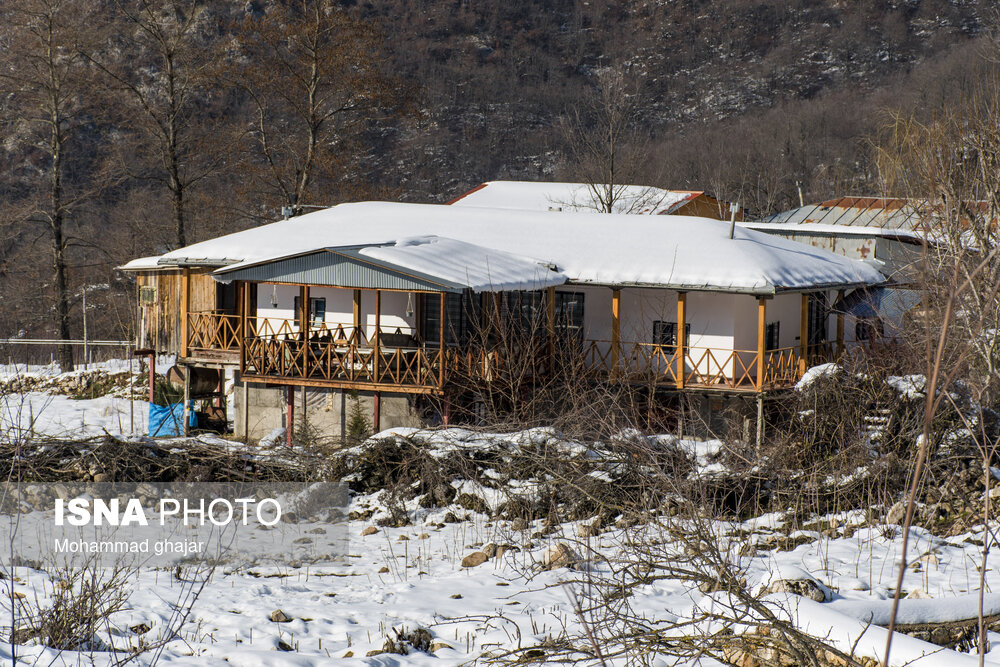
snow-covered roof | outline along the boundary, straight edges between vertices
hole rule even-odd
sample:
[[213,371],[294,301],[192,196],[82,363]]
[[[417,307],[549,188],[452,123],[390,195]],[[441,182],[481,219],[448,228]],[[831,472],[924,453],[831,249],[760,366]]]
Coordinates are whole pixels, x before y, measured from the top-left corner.
[[[597,215],[569,212],[558,213],[402,203],[366,202],[347,204],[217,238],[166,253],[155,261],[137,259],[123,267],[128,270],[147,270],[169,265],[206,264],[238,260],[218,272],[226,272],[248,265],[323,248],[391,244],[418,235],[439,236],[506,253],[554,267],[572,283],[620,286],[652,286],[684,290],[707,290],[764,294],[780,291],[880,283],[885,281],[878,271],[860,262],[800,243],[737,226],[734,239],[729,239],[729,222],[688,216]],[[452,261],[456,270],[471,275],[483,267],[462,266],[474,257],[450,257],[443,252],[434,254],[433,262]],[[403,246],[393,251],[399,261],[417,262]]]
[[537,289],[566,283],[566,276],[539,262],[514,254],[453,239],[434,236],[422,236],[399,239],[394,244],[367,246],[359,250],[359,254],[398,267],[437,277],[450,282],[470,288],[475,292]]
[[[546,211],[570,211],[600,213],[601,207],[590,185],[581,183],[510,181],[490,181],[482,184],[448,203],[459,206]],[[669,214],[703,193],[702,191],[678,191],[638,185],[615,185],[615,197],[614,212],[636,214]]]

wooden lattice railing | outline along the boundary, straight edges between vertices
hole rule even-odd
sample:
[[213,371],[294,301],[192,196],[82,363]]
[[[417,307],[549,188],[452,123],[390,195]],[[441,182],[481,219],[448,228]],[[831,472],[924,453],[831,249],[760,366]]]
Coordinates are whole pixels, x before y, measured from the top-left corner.
[[[506,376],[517,364],[519,374],[525,375],[524,352],[449,347],[443,352],[437,347],[423,345],[408,328],[384,328],[368,336],[365,327],[320,323],[310,327],[308,341],[304,340],[297,321],[268,318],[249,318],[243,360],[246,375],[304,381],[331,386],[429,391],[440,390],[452,379],[490,382]],[[585,341],[580,350],[584,367],[606,380],[664,386],[759,391],[792,386],[801,376],[804,368],[837,358],[833,342],[809,346],[804,364],[798,346],[765,351],[763,369],[758,369],[758,351],[685,346],[682,361],[675,347],[641,342],[621,342],[616,346],[606,341]],[[240,350],[240,317],[214,312],[189,313],[189,348],[233,351]],[[544,373],[551,360],[539,350],[533,350],[530,374]]]
[[[736,350],[700,347],[684,347],[683,366],[676,347],[649,343],[621,342],[616,348],[610,341],[589,341],[585,344],[584,355],[586,366],[611,379],[662,386],[706,387],[757,391],[792,386],[801,376],[803,367],[800,347],[789,347],[770,350],[764,353],[763,383],[758,380],[758,352],[754,350]],[[808,348],[807,366],[834,360],[834,345],[825,343]]]
[[239,349],[241,318],[237,315],[221,313],[214,311],[188,312],[188,321],[187,344],[189,349],[235,351]]
[[442,355],[440,349],[424,347],[377,347],[351,342],[349,337],[340,341],[320,338],[308,341],[272,336],[257,336],[246,339],[245,375],[300,380],[324,385],[365,388],[400,388],[410,390],[435,390],[440,388],[442,376],[440,370]]

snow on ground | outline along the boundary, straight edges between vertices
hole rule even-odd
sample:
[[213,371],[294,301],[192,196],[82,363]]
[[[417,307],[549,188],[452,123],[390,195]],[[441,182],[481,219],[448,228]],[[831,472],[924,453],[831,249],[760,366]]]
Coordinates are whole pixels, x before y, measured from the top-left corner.
[[[542,526],[540,522],[523,532],[522,543],[534,546],[473,568],[461,568],[461,559],[485,542],[510,539],[510,526],[479,515],[469,522],[439,524],[443,510],[425,510],[420,524],[401,528],[379,528],[376,534],[360,536],[368,522],[351,521],[348,563],[319,571],[295,568],[216,573],[201,595],[177,639],[167,644],[162,662],[173,665],[319,665],[352,652],[348,665],[456,665],[494,649],[533,645],[568,628],[579,631],[563,581],[580,575],[567,569],[533,573],[531,566],[551,544],[575,534],[569,523],[558,533],[540,539],[527,536]],[[774,595],[769,598],[780,612],[847,649],[862,636],[861,646],[878,652],[884,644],[884,631],[866,625],[870,620],[885,621],[902,538],[899,530],[888,540],[885,525],[859,528],[851,537],[819,538],[789,551],[761,551],[744,561],[748,578],[760,582],[807,573],[831,589],[833,601],[819,604],[793,596]],[[944,540],[914,528],[912,555],[934,554],[919,571],[908,571],[903,586],[934,598],[903,600],[900,619],[904,623],[965,617],[974,610],[981,532]],[[111,619],[120,629],[144,623],[153,629],[141,638],[153,642],[168,624],[172,604],[186,587],[167,571],[142,571],[130,579],[129,609]],[[682,617],[709,598],[678,581],[657,581],[636,590],[636,610],[653,618]],[[973,664],[971,657],[903,636],[897,638],[893,663],[925,666]],[[434,652],[366,657],[367,652],[379,650],[394,628],[427,628],[435,641],[451,646]],[[53,583],[42,572],[17,568],[15,590],[45,601]],[[625,540],[624,531],[612,530],[591,541],[596,550],[613,558]],[[27,646],[19,648],[32,660],[47,662],[56,657],[53,650]],[[126,630],[112,640],[122,647],[140,638]],[[270,622],[269,615],[278,608],[293,619],[287,623]],[[751,539],[762,544],[773,531],[758,526]],[[991,567],[986,579],[993,590],[1000,588],[1000,575]],[[986,595],[987,611],[1000,609],[1000,594]],[[81,655],[66,653],[54,664],[76,664]],[[10,646],[0,645],[0,659],[10,659]],[[105,664],[109,655],[96,654],[96,664]],[[367,497],[354,500],[354,508],[374,499]],[[607,566],[594,562],[595,571],[607,573]],[[1000,664],[1000,655],[990,654],[991,664]],[[294,650],[278,651],[279,641]]]
[[23,436],[33,434],[68,438],[98,436],[106,433],[125,436],[145,434],[148,417],[148,403],[144,401],[129,401],[125,399],[107,397],[79,400],[66,396],[44,394],[40,392],[0,396],[0,440],[19,434]]
[[[61,375],[65,377],[71,377],[86,373],[98,371],[104,371],[108,373],[125,373],[139,371],[139,359],[112,359],[105,361],[92,363],[85,366],[80,364],[74,371],[67,373],[62,373],[57,363],[53,363],[41,365],[30,365],[14,363],[0,364],[0,382],[4,382],[17,375],[36,377],[53,377]],[[162,373],[175,363],[176,356],[172,355],[157,355],[157,369]]]
[[[178,601],[191,587],[168,570],[144,569],[129,576],[127,608],[111,617],[112,628],[97,632],[102,642],[122,648],[163,641],[162,665],[320,666],[338,658],[346,665],[458,665],[491,651],[531,646],[581,629],[569,598],[580,572],[564,568],[542,572],[533,567],[555,542],[575,543],[579,525],[570,521],[543,537],[541,520],[519,531],[511,523],[454,507],[425,509],[415,499],[406,505],[414,524],[404,527],[379,527],[374,534],[362,535],[380,513],[365,521],[350,521],[348,553],[343,564],[318,569],[298,568],[215,571],[176,636],[167,635]],[[825,603],[786,594],[772,594],[766,598],[781,616],[849,651],[855,644],[862,655],[877,655],[884,647],[885,631],[869,623],[885,623],[896,580],[902,539],[900,527],[867,522],[864,511],[851,511],[830,518],[837,536],[804,529],[787,534],[781,514],[768,514],[740,523],[718,523],[718,531],[738,560],[747,584],[762,594],[767,584],[784,577],[813,578],[830,593]],[[912,623],[967,618],[975,614],[984,530],[942,539],[921,528],[912,528],[908,567],[902,592],[917,597],[901,601],[900,622]],[[3,430],[33,415],[35,433],[77,435],[130,432],[127,401],[108,398],[77,401],[63,396],[29,395],[6,397],[0,417]],[[455,428],[430,433],[398,428],[393,434],[425,442],[435,455],[554,442],[559,436],[548,428],[501,436]],[[666,578],[634,589],[634,611],[665,623],[717,601],[683,582]],[[56,583],[46,571],[10,566],[0,556],[0,627],[10,625],[8,585],[23,596],[21,604],[45,606]],[[596,576],[609,576],[634,539],[670,539],[651,524],[611,529],[588,541],[595,554],[587,566]],[[974,663],[972,656],[900,635],[894,641],[893,665],[954,667]],[[112,664],[114,653],[63,653],[30,642],[16,648],[24,664]],[[412,650],[409,655],[372,655],[396,629],[427,628],[435,643],[447,644],[430,654]],[[675,444],[694,458],[704,471],[722,443],[688,441],[660,435],[654,442]],[[489,542],[520,547],[472,568],[462,568],[462,559]],[[986,612],[1000,609],[1000,570],[988,563]],[[379,494],[354,496],[350,509],[358,511],[382,507]],[[1000,636],[991,633],[987,664],[1000,664]],[[452,484],[493,500],[481,486],[457,479]],[[136,432],[144,426],[144,403],[136,403]],[[784,552],[774,546],[788,535],[798,545]],[[598,456],[599,450],[575,443],[579,456]],[[467,521],[444,523],[448,511],[471,517]],[[11,645],[0,642],[0,660],[11,661]],[[292,620],[273,623],[269,617],[278,608]],[[151,662],[155,653],[143,653],[138,664]],[[128,629],[145,623],[149,632]]]

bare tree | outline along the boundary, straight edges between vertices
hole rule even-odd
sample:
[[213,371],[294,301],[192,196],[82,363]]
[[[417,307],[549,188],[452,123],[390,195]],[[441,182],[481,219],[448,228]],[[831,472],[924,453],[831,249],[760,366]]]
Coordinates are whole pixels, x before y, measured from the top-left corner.
[[[87,35],[79,26],[86,24],[91,5],[77,0],[15,0],[0,7],[0,20],[8,29],[0,76],[0,89],[9,95],[11,103],[3,120],[9,131],[20,143],[23,159],[31,165],[24,179],[32,203],[24,222],[44,226],[49,237],[55,321],[58,337],[63,340],[70,339],[70,297],[67,272],[68,227],[71,223],[75,207],[85,195],[66,183],[69,161],[80,156],[83,128],[89,121],[89,73],[81,53],[81,40]],[[73,369],[72,350],[67,344],[59,347],[59,362],[64,371]]]
[[649,137],[641,128],[641,95],[638,83],[621,67],[603,69],[596,77],[595,86],[580,104],[573,106],[559,122],[559,130],[566,149],[568,163],[564,171],[572,180],[586,183],[592,202],[565,202],[575,207],[594,208],[604,213],[634,213],[655,207],[663,196],[655,189],[630,190],[628,186],[652,179],[647,142]]
[[215,145],[220,143],[219,123],[210,123],[216,71],[209,33],[214,26],[204,2],[200,0],[115,0],[116,11],[107,12],[108,20],[104,27],[106,39],[102,49],[86,56],[105,74],[115,108],[123,113],[122,126],[132,132],[127,147],[120,146],[120,161],[128,177],[157,183],[169,193],[173,227],[173,244],[180,248],[189,242],[187,209],[190,189],[215,171],[226,154]]
[[[918,342],[924,348],[927,382],[922,431],[908,495],[901,568],[905,570],[907,540],[917,494],[928,460],[938,445],[931,425],[942,404],[950,404],[962,418],[982,460],[985,487],[988,493],[997,444],[996,436],[985,427],[984,408],[995,407],[1000,356],[1000,237],[996,231],[1000,210],[1000,177],[996,176],[1000,153],[1000,89],[996,78],[989,78],[965,99],[925,124],[910,115],[894,113],[876,140],[877,163],[884,190],[908,195],[920,205],[925,246],[921,261],[922,312],[924,327]],[[989,526],[989,503],[984,501],[982,522]],[[987,538],[981,568],[985,571],[989,551]],[[971,397],[967,405],[957,405],[956,395]],[[986,649],[984,632],[979,645],[981,662]],[[889,629],[895,625],[895,606]],[[980,625],[982,629],[982,603],[980,599]]]
[[249,170],[255,199],[264,196],[266,205],[288,207],[297,215],[306,205],[330,203],[330,187],[343,179],[345,170],[360,149],[352,145],[366,125],[394,112],[410,108],[412,89],[388,70],[379,33],[370,23],[353,15],[343,4],[329,0],[291,0],[271,4],[260,16],[248,14],[239,26],[232,80],[246,97],[251,108],[250,139],[251,161]]

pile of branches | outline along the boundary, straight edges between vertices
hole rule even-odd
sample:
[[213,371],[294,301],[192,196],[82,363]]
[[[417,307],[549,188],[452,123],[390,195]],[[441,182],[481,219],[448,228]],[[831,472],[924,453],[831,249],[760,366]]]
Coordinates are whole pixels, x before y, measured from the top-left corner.
[[248,449],[240,443],[208,442],[194,438],[161,442],[151,440],[127,441],[105,435],[86,439],[65,439],[38,437],[20,445],[0,443],[0,479],[25,482],[64,482],[68,481],[105,482],[300,482],[322,480],[324,456],[319,452],[301,449],[270,453]]

